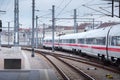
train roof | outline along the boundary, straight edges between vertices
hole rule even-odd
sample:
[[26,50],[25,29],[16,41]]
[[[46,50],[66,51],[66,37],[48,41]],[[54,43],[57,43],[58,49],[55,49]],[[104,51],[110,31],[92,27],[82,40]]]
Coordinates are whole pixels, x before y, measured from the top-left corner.
[[[49,36],[47,37],[45,37],[44,40],[51,40],[53,38]],[[58,39],[59,37],[58,36],[54,36],[54,39]]]
[[115,34],[120,35],[120,25],[118,24],[119,25],[115,25],[103,28],[91,30],[86,32],[76,33],[72,34],[62,35],[61,38],[64,39],[64,38],[67,39],[71,39],[82,38],[87,37],[85,38],[99,37],[103,37],[107,36],[108,30],[112,27],[111,31],[110,32],[111,35],[117,35]]
[[111,27],[106,27],[108,28],[104,28],[93,30],[86,32],[86,36],[85,34],[86,38],[99,37],[105,37],[107,35],[108,31],[110,28]]
[[120,36],[120,25],[115,25],[117,26],[112,27],[112,29],[111,29],[109,34],[111,35],[109,36]]

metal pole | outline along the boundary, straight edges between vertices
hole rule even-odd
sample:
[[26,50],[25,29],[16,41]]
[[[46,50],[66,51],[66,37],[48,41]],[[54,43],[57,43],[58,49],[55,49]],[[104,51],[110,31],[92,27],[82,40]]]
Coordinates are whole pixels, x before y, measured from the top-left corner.
[[15,37],[16,25],[16,0],[14,0],[14,41],[13,45],[15,46]]
[[54,9],[55,11],[54,7],[55,8],[54,4],[52,7],[52,52],[54,52],[54,33],[55,21],[55,14],[53,13],[55,13]]
[[74,9],[74,33],[77,33],[78,32],[77,28],[76,17],[77,19],[76,9]]
[[15,4],[13,5],[15,5],[14,14],[14,46],[18,46],[19,44],[19,0],[15,0]]
[[[44,42],[45,32],[45,23],[43,23],[43,34],[42,39],[42,43]],[[42,45],[43,48],[43,44]]]
[[36,16],[36,48],[38,48],[38,16]]
[[95,22],[94,24],[95,21],[93,17],[93,28],[91,29],[94,29],[94,26]]
[[18,42],[17,42],[19,46],[19,0],[18,0],[17,4],[18,2],[18,9],[17,7],[18,13],[18,17],[17,28],[18,35],[17,39],[18,37]]
[[30,56],[34,57],[34,22],[35,10],[35,0],[32,0],[32,39],[31,43],[32,47],[32,55]]
[[0,29],[1,27],[0,32],[0,51],[1,49],[1,38],[2,26],[2,21],[0,19]]
[[120,0],[119,2],[119,19],[120,17]]
[[112,17],[114,17],[114,0],[112,0]]
[[10,32],[9,34],[10,30],[9,32],[10,26],[10,22],[8,22],[8,48],[9,46],[10,36]]
[[0,51],[1,49],[1,31],[0,33]]

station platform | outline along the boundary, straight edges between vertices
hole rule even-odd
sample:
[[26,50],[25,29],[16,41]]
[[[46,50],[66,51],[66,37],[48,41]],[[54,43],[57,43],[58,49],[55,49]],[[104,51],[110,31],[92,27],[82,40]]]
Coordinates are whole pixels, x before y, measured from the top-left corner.
[[55,74],[54,75],[54,71],[50,69],[42,69],[38,70],[0,70],[0,80],[58,80]]
[[21,48],[20,47],[14,48],[16,47],[10,48],[3,48],[5,47],[1,48],[0,53],[0,80],[58,80],[57,76],[56,76],[55,72],[48,64],[48,63],[41,58],[39,58],[39,55],[34,56],[36,57],[31,57],[31,52],[29,52],[21,50]]

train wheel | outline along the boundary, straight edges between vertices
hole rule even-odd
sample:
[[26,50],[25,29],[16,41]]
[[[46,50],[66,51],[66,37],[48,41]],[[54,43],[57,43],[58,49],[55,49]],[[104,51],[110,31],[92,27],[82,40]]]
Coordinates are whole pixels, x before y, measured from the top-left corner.
[[78,50],[78,54],[81,54],[81,50]]
[[101,61],[105,64],[104,65],[108,66],[110,63],[110,61],[104,58],[106,57],[103,55],[101,57]]
[[106,60],[104,55],[101,56],[101,61],[105,62]]
[[120,58],[118,58],[115,63],[118,68],[120,68]]
[[78,55],[81,55],[81,50],[79,50],[77,51]]
[[101,57],[99,53],[98,56],[98,60],[101,60]]
[[72,49],[72,53],[75,54],[76,54],[76,50],[74,49]]

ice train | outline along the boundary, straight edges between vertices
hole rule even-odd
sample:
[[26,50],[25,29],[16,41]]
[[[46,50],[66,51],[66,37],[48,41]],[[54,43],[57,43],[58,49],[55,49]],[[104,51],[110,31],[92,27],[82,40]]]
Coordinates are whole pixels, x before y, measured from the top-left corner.
[[[72,34],[63,35],[55,37],[54,42],[54,47],[55,49],[59,49],[63,50],[62,49],[71,51],[76,52],[80,54],[83,53],[81,54],[85,53],[89,55],[98,57],[99,58],[104,61],[110,61],[120,67],[120,25],[116,25],[107,27],[104,28],[96,29],[80,33],[76,33]],[[50,37],[45,37],[43,41],[43,45],[44,47],[48,47],[51,48],[52,46],[52,36]]]

